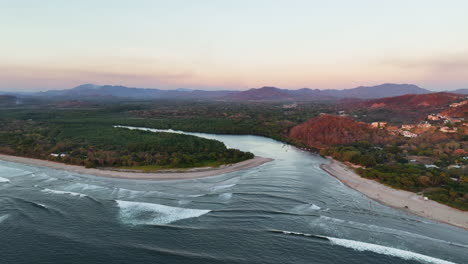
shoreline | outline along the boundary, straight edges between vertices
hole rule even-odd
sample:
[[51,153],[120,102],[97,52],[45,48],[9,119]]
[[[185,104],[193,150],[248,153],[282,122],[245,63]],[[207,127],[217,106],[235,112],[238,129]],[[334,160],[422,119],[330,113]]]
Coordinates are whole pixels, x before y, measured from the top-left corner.
[[163,172],[157,173],[133,172],[110,170],[91,168],[87,168],[76,165],[71,165],[58,162],[23,157],[0,154],[0,161],[4,161],[24,164],[29,165],[45,167],[53,169],[67,171],[81,174],[85,174],[110,178],[142,180],[180,180],[201,178],[220,175],[242,170],[256,167],[273,160],[273,159],[255,156],[255,158],[232,164],[224,165],[216,168],[197,170],[197,168],[193,168],[193,171],[183,172]]
[[431,200],[426,200],[421,196],[411,192],[392,188],[373,180],[361,177],[345,164],[329,157],[326,158],[331,162],[327,164],[321,164],[320,168],[332,176],[336,178],[349,187],[360,192],[370,198],[382,204],[414,214],[428,219],[458,227],[468,230],[468,213],[442,204]]

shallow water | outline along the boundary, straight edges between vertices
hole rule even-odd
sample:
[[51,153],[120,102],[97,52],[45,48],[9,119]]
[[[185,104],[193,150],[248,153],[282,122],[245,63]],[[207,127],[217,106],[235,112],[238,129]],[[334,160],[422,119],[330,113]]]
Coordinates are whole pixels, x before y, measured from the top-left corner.
[[259,156],[270,157],[273,161],[258,167],[214,177],[176,181],[137,181],[102,178],[0,161],[0,263],[303,263],[465,263],[468,258],[468,232],[462,229],[424,219],[384,206],[345,186],[319,168],[326,159],[267,138],[252,136],[193,134],[222,141],[228,146],[250,151]]

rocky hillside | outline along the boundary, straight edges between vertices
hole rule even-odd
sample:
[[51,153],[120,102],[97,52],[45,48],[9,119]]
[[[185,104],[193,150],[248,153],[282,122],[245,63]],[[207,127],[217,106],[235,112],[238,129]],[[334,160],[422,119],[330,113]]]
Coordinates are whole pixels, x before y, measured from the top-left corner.
[[369,124],[361,122],[358,122],[348,117],[329,115],[322,115],[305,122],[292,128],[289,137],[313,148],[320,149],[339,144],[348,144],[359,141],[384,142],[387,135],[385,131],[371,128]]
[[465,118],[465,120],[468,120],[468,100],[464,103],[460,105],[455,107],[451,107],[441,112],[441,114],[450,117],[461,118]]
[[447,105],[460,99],[464,97],[458,94],[448,93],[443,92],[441,93],[419,94],[411,94],[393,97],[382,98],[380,99],[371,100],[361,103],[361,106],[373,108],[400,109],[408,110],[425,109],[430,109],[449,106]]
[[[342,104],[342,108],[354,113],[359,112],[363,115],[372,116],[379,120],[386,120],[392,122],[396,122],[399,120],[407,122],[418,122],[424,120],[428,114],[441,112],[449,109],[451,104],[462,101],[465,96],[464,95],[442,92],[441,93],[419,94],[411,94],[393,97],[361,101],[362,102],[345,102]],[[365,120],[369,122],[373,120]]]

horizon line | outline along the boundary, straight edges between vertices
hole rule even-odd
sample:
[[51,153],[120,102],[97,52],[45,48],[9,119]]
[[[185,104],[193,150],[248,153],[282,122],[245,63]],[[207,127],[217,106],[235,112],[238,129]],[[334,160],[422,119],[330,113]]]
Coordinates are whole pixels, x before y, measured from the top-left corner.
[[307,89],[324,91],[329,90],[348,90],[363,87],[372,87],[384,85],[412,85],[417,87],[423,89],[433,92],[446,92],[459,90],[464,89],[468,89],[462,87],[449,90],[437,90],[425,88],[415,84],[407,83],[399,83],[385,82],[380,84],[370,85],[361,85],[349,88],[311,88],[307,87],[289,88],[283,88],[276,86],[269,85],[265,85],[257,87],[252,87],[244,89],[226,88],[215,89],[205,88],[189,88],[185,87],[171,88],[140,87],[129,86],[120,84],[104,84],[88,83],[84,83],[68,88],[60,88],[56,89],[46,88],[42,89],[32,90],[27,89],[18,91],[16,90],[1,90],[0,92],[17,93],[36,93],[52,91],[68,90],[87,85],[93,85],[98,87],[109,86],[117,86],[136,89],[149,89],[158,90],[173,91],[181,89],[185,89],[195,91],[240,91],[240,92],[254,89],[269,88],[273,88],[289,90],[294,90]]

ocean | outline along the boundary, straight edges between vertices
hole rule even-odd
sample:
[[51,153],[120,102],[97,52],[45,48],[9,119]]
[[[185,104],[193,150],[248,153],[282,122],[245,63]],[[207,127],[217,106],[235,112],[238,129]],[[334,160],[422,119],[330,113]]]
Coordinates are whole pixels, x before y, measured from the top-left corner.
[[419,217],[380,204],[349,188],[320,169],[319,165],[327,161],[319,156],[268,138],[253,136],[217,135],[189,133],[222,141],[228,146],[251,152],[258,156],[273,158],[272,162],[253,168],[213,177],[175,181],[147,181],[104,178],[0,161],[0,264],[36,263],[287,263],[468,263],[468,234],[465,230]]

